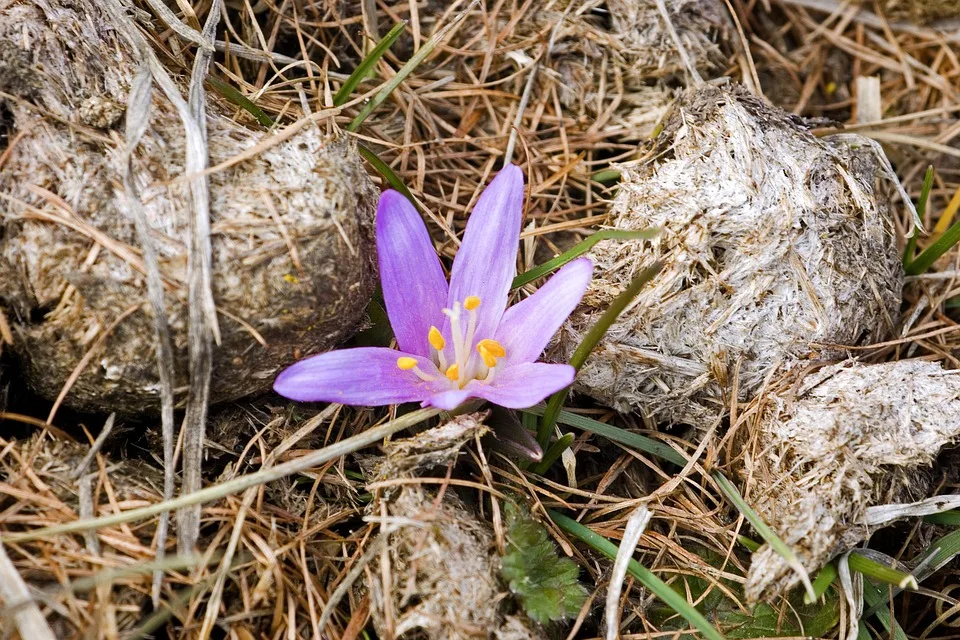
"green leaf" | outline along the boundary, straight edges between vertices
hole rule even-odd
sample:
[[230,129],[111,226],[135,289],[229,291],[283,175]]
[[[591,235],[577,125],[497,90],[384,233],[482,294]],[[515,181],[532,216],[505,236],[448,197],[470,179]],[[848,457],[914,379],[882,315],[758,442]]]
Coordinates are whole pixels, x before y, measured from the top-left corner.
[[[920,197],[917,206],[917,211],[918,217],[922,220],[925,213],[929,195],[932,187],[932,183],[934,175],[934,169],[932,165],[929,165],[924,176]],[[916,246],[920,230],[914,227],[913,234],[908,240],[903,257],[903,264],[905,268],[913,261]]]
[[[945,232],[917,257],[906,264],[904,270],[907,276],[923,274],[941,257],[960,241],[960,220],[951,226]],[[929,191],[927,176],[932,180],[932,166],[927,171],[924,182],[924,190],[921,194],[921,203],[926,209],[926,201]],[[918,213],[921,211],[918,206]],[[908,243],[908,250],[911,248]]]
[[606,182],[615,182],[620,180],[621,176],[621,171],[614,169],[606,169],[594,173],[591,177],[592,180],[603,183]]
[[833,583],[838,575],[838,570],[835,562],[829,562],[820,569],[813,581],[813,598],[810,597],[811,594],[806,594],[804,601],[807,604],[811,604],[819,599]]
[[407,76],[415,70],[445,37],[454,28],[466,17],[478,0],[476,0],[459,14],[447,25],[438,31],[425,43],[419,49],[384,86],[371,100],[366,103],[358,114],[347,127],[347,131],[354,132],[379,105],[386,100],[395,89],[405,80]]
[[710,475],[727,498],[753,527],[758,534],[778,553],[799,576],[805,588],[807,595],[810,600],[816,599],[812,584],[804,567],[790,546],[785,543],[763,520],[761,516],[746,503],[739,491],[720,471],[713,471]]
[[[724,640],[724,636],[710,623],[704,615],[688,602],[685,596],[680,594],[634,559],[630,559],[627,572],[659,598],[673,611],[699,630],[703,636],[709,640]],[[613,561],[618,553],[617,545],[578,522],[549,509],[548,514],[561,530],[577,538]]]
[[[587,332],[571,357],[568,363],[578,370],[582,367],[589,355],[622,312],[639,293],[643,287],[659,273],[663,266],[661,262],[656,262],[633,278],[629,285],[614,299],[596,322]],[[542,447],[546,448],[551,433],[556,423],[558,415],[570,389],[566,388],[554,394],[548,402],[538,432],[538,441]]]
[[[949,533],[934,541],[916,560],[916,564],[926,567],[928,571],[932,568],[940,568],[955,557],[960,554],[960,530]],[[944,512],[942,515],[956,512]]]
[[[888,595],[888,588],[881,588],[867,580],[863,580],[863,589],[864,602],[870,609],[874,609],[874,614],[886,630],[891,635],[893,640],[907,640],[907,636],[892,614],[887,603]],[[860,630],[865,630],[865,617],[860,620]]]
[[839,601],[835,597],[822,604],[817,603],[810,605],[802,603],[799,597],[794,597],[785,611],[781,611],[765,603],[758,603],[751,614],[745,614],[738,609],[718,610],[716,616],[718,624],[730,638],[799,637],[823,638],[839,623]]
[[935,524],[954,526],[960,525],[960,511],[956,510],[950,510],[942,512],[928,515],[923,517],[924,522]]
[[333,105],[339,106],[347,102],[358,84],[370,74],[375,64],[386,52],[404,30],[405,22],[400,22],[395,25],[377,44],[355,69],[333,97]]
[[363,144],[358,143],[357,147],[361,156],[368,161],[387,182],[393,188],[403,195],[419,210],[420,208],[412,194],[406,186],[395,173],[388,164],[381,159],[371,150]]
[[[745,612],[739,602],[743,601],[742,584],[725,579],[721,582],[737,600],[733,600],[721,589],[715,587],[711,589],[711,582],[694,575],[686,575],[673,586],[680,595],[690,594],[690,598],[698,603],[698,609],[715,622],[720,631],[730,638],[797,637],[825,637],[840,621],[839,593],[835,590],[828,591],[822,600],[813,605],[802,603],[802,592],[794,591],[786,601],[781,601],[775,606],[765,603],[758,604],[751,612]],[[652,622],[662,631],[685,629],[685,623],[677,620],[672,610],[650,609]],[[716,568],[725,566],[725,556],[700,548],[688,549]],[[684,640],[694,640],[690,634],[683,634]]]
[[230,102],[242,108],[252,115],[260,124],[268,128],[274,126],[274,121],[260,108],[234,87],[215,76],[208,75],[206,79],[209,84],[221,95]]
[[623,240],[640,239],[651,239],[660,233],[659,229],[636,231],[609,229],[605,229],[596,232],[570,249],[550,260],[542,264],[516,276],[512,284],[512,288],[517,288],[552,272],[587,252],[595,245],[601,241],[611,239]]
[[916,590],[918,586],[916,579],[913,575],[897,570],[854,552],[849,555],[849,564],[850,568],[859,572],[873,580],[895,585],[902,589],[911,589]]
[[575,617],[585,601],[587,590],[578,582],[579,566],[568,558],[559,556],[545,529],[514,503],[507,501],[505,505],[507,528],[507,549],[502,561],[502,575],[530,618],[542,624]]
[[545,473],[562,455],[565,450],[571,446],[575,438],[573,434],[567,433],[554,442],[544,454],[542,461],[534,465],[531,469],[534,473],[541,474]]
[[354,339],[358,346],[372,347],[388,347],[394,336],[384,305],[381,291],[379,287],[367,307],[367,314],[371,322],[371,326],[357,333]]
[[[686,459],[679,453],[663,442],[638,434],[574,413],[562,409],[557,416],[557,422],[583,430],[606,438],[624,445],[633,449],[645,452],[682,467],[687,463]],[[542,416],[547,408],[542,403],[523,411],[524,414],[532,414]]]

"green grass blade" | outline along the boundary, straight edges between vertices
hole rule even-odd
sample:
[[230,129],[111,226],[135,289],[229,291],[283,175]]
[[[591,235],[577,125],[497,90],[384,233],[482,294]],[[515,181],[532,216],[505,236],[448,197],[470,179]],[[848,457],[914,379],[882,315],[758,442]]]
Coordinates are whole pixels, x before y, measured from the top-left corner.
[[952,526],[956,526],[960,525],[960,511],[956,510],[951,510],[929,515],[923,517],[923,521],[928,523]]
[[[934,175],[934,169],[931,164],[927,169],[924,176],[920,197],[917,206],[917,213],[921,220],[925,214],[928,198],[932,187],[932,183]],[[912,235],[908,240],[903,257],[903,264],[905,268],[913,261],[918,237],[920,230],[915,228]]]
[[917,589],[918,585],[916,579],[913,575],[897,570],[854,552],[850,554],[848,560],[850,568],[859,572],[875,581],[878,581],[894,585],[902,589]]
[[[951,561],[960,553],[960,529],[947,534],[931,543],[926,550],[917,556],[911,564],[917,567],[914,571],[914,575],[920,583]],[[866,618],[878,612],[881,606],[886,608],[886,599],[882,599],[879,605],[871,605],[864,615]],[[902,589],[893,587],[892,594],[897,595]]]
[[[693,606],[681,595],[634,559],[630,559],[628,566],[628,572],[645,587],[702,633],[704,637],[713,640],[723,640],[724,636]],[[617,545],[578,522],[550,509],[547,514],[560,529],[585,543],[598,552],[615,561],[618,550]]]
[[399,22],[384,36],[354,70],[333,97],[333,106],[340,106],[348,101],[351,95],[361,81],[370,74],[374,66],[403,32],[406,22]]
[[402,194],[419,210],[419,206],[412,194],[406,186],[395,173],[387,163],[382,160],[371,150],[363,144],[358,144],[358,150],[361,156],[370,163],[387,182],[390,186]]
[[762,546],[762,544],[750,538],[741,534],[737,536],[738,542],[743,546],[747,548],[751,553],[758,551]]
[[619,181],[621,177],[621,172],[616,169],[607,169],[598,171],[591,175],[591,180],[602,183]]
[[952,225],[946,232],[925,250],[914,260],[910,262],[905,269],[905,273],[910,276],[925,273],[936,261],[950,250],[960,239],[960,221]]
[[356,131],[359,127],[374,110],[387,99],[390,95],[409,75],[436,47],[446,36],[450,31],[460,23],[480,0],[474,0],[471,4],[447,25],[434,34],[401,68],[370,101],[366,103],[346,129],[351,132]]
[[275,124],[273,119],[268,116],[265,112],[233,86],[214,76],[208,75],[206,79],[209,84],[221,95],[228,101],[245,110],[249,113],[262,125],[269,128]]
[[659,229],[636,231],[609,229],[604,229],[593,234],[570,249],[554,258],[515,277],[512,284],[514,289],[533,281],[559,268],[584,254],[600,241],[611,239],[625,240],[638,239],[650,239],[656,236],[660,231]]
[[[578,370],[582,367],[589,355],[607,331],[617,318],[639,293],[643,287],[659,273],[663,266],[661,262],[657,262],[645,269],[631,281],[627,288],[616,297],[594,325],[588,331],[572,355],[569,364]],[[569,391],[567,388],[553,395],[548,402],[538,432],[538,443],[545,448],[564,401]]]
[[[557,418],[558,423],[573,427],[598,435],[636,450],[645,452],[682,467],[687,463],[686,459],[679,453],[663,442],[610,425],[579,414],[561,410]],[[541,404],[523,411],[535,415],[542,415],[545,411],[545,406]]]
[[[873,613],[890,635],[885,637],[895,640],[908,640],[907,636],[891,613],[888,603],[889,594],[887,589],[883,589],[865,580],[863,586],[864,603]],[[867,620],[867,614],[861,618],[860,629],[866,628],[862,621]]]
[[830,562],[823,566],[814,579],[812,585],[814,598],[810,599],[810,594],[805,594],[804,599],[804,604],[812,604],[820,599],[826,592],[829,587],[836,579],[838,575],[838,570],[835,562]]
[[747,504],[737,488],[719,471],[713,471],[710,475],[717,483],[721,490],[727,498],[740,512],[767,544],[786,560],[789,565],[799,576],[805,588],[807,597],[813,601],[817,599],[807,572],[794,552],[763,520],[758,513]]

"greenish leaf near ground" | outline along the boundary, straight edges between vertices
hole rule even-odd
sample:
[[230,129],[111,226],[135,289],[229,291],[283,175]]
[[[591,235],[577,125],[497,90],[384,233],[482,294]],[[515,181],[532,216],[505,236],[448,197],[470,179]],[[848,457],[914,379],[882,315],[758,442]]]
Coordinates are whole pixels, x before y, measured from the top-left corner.
[[579,566],[570,559],[559,556],[555,547],[544,528],[516,505],[506,502],[507,534],[507,549],[502,561],[502,575],[530,618],[542,624],[576,616],[584,602],[587,594],[586,590],[579,582]]

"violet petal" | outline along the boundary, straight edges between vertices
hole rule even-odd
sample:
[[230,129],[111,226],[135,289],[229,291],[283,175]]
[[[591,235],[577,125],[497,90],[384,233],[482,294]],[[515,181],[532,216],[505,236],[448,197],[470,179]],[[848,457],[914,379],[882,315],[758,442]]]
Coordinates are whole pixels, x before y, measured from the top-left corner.
[[469,218],[461,245],[452,267],[448,306],[452,307],[455,302],[462,302],[469,296],[480,297],[476,336],[482,339],[492,335],[504,311],[512,281],[516,274],[516,261],[522,216],[524,184],[522,171],[514,164],[503,169],[481,194]]
[[456,408],[469,398],[476,396],[466,389],[451,389],[435,393],[422,402],[423,406],[431,406],[446,411],[450,411]]
[[586,258],[579,258],[566,265],[533,295],[506,310],[494,337],[502,344],[506,352],[506,362],[512,364],[535,361],[565,320],[579,303],[590,281],[593,267],[592,262]]
[[[381,406],[423,400],[442,388],[444,380],[429,359],[391,349],[378,347],[357,348],[336,350],[304,359],[285,369],[275,380],[274,389],[277,393],[292,400],[315,402],[319,401],[366,406]],[[422,381],[413,371],[401,371],[397,365],[398,357],[413,356],[425,373],[436,376],[437,380],[431,383]]]
[[471,396],[483,398],[495,404],[506,408],[519,409],[531,407],[552,394],[572,384],[576,371],[572,366],[564,364],[524,363],[505,367],[502,371],[498,371],[493,381],[487,384],[476,381],[470,383],[464,388]]
[[382,289],[387,313],[400,349],[412,354],[429,356],[430,348],[427,336],[431,326],[442,327],[445,318],[441,311],[447,302],[448,287],[440,262],[427,229],[417,211],[403,195],[396,191],[388,190],[381,195],[377,209],[376,236]]

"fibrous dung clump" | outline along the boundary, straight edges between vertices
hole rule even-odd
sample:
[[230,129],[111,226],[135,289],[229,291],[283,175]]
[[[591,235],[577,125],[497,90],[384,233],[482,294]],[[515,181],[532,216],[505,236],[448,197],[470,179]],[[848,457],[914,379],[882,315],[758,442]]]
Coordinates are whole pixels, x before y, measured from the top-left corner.
[[[446,640],[498,638],[516,640],[542,637],[532,624],[521,616],[506,615],[509,594],[499,579],[500,563],[491,526],[479,518],[448,488],[440,499],[419,484],[401,484],[396,487],[380,490],[370,508],[371,514],[381,518],[381,533],[375,543],[385,545],[385,553],[375,553],[366,588],[370,591],[372,619],[380,637],[424,637],[433,640]],[[485,432],[479,414],[458,417],[444,425],[425,431],[414,437],[389,443],[386,447],[386,456],[378,462],[371,476],[372,482],[415,478],[418,471],[447,466],[456,461],[462,446]]]
[[931,22],[936,20],[960,17],[960,4],[955,0],[884,0],[880,3],[885,15],[894,18],[903,18],[921,23]]
[[640,409],[650,419],[705,426],[721,415],[734,378],[742,399],[751,397],[773,373],[800,360],[835,357],[844,345],[866,344],[884,336],[897,320],[903,278],[891,218],[880,182],[882,164],[875,146],[856,136],[817,139],[795,118],[736,86],[708,85],[687,91],[672,111],[646,159],[622,166],[621,182],[611,208],[614,228],[627,230],[662,229],[654,240],[604,241],[592,253],[596,274],[580,308],[563,329],[555,356],[566,359],[610,303],[645,268],[659,260],[664,267],[623,312],[578,375],[578,389],[621,411]]
[[[927,497],[930,487],[925,472],[943,447],[956,441],[960,433],[960,375],[929,361],[901,361],[870,365],[848,362],[824,368],[800,380],[788,380],[781,388],[758,399],[759,417],[742,457],[741,475],[747,484],[746,499],[785,542],[792,547],[809,573],[817,570],[836,555],[854,547],[873,533],[864,518],[868,508],[880,505],[909,502]],[[744,592],[750,601],[776,597],[798,583],[799,576],[773,548],[765,545],[753,555]]]
[[[10,116],[10,146],[0,173],[0,298],[14,326],[15,346],[26,381],[41,397],[55,398],[74,371],[81,371],[65,402],[81,409],[136,413],[160,406],[152,306],[146,303],[145,269],[130,204],[125,198],[122,177],[125,166],[124,116],[131,84],[140,64],[136,54],[99,2],[16,1],[0,7],[0,90],[13,97],[0,99]],[[209,174],[212,257],[212,292],[223,342],[214,350],[212,401],[224,401],[267,390],[278,371],[298,358],[329,348],[349,335],[360,320],[376,282],[373,227],[376,192],[351,144],[310,125],[244,160]],[[149,125],[134,154],[132,171],[159,260],[175,354],[176,388],[187,386],[187,258],[193,209],[189,185],[184,182],[186,133],[176,110],[159,89],[154,90]],[[247,152],[271,137],[262,127],[233,120],[234,110],[210,98],[206,109],[209,161],[212,167]]]

